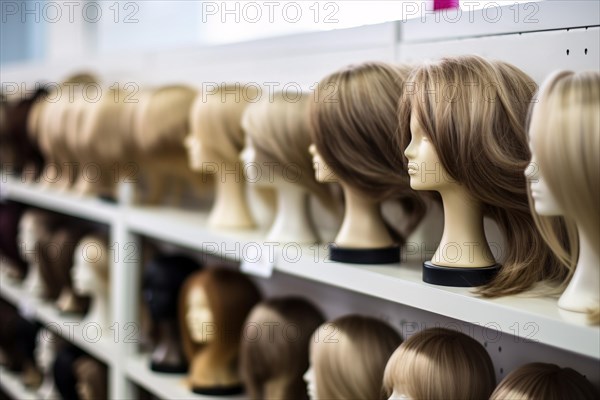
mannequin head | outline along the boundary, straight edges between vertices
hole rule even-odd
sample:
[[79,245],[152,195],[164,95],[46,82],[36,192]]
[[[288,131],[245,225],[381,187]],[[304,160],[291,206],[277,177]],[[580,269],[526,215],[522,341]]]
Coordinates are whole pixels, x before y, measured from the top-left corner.
[[185,136],[189,131],[189,123],[188,118],[191,106],[196,96],[196,91],[190,87],[182,86],[164,86],[142,92],[133,119],[133,130],[136,147],[148,154],[159,153],[169,149],[182,149],[182,143]]
[[590,382],[582,375],[570,368],[561,368],[555,364],[537,363],[531,363],[520,367],[505,377],[491,395],[490,400],[516,399],[527,400],[534,400],[538,399],[551,400],[558,400],[567,398],[577,400],[590,400],[598,398],[598,393]]
[[321,325],[313,335],[311,342],[310,355],[310,367],[305,376],[308,386],[309,397],[313,400],[338,399],[385,399],[382,387],[383,374],[386,362],[402,340],[399,334],[387,324],[377,319],[354,315],[339,318]]
[[237,357],[244,320],[251,309],[260,299],[260,293],[254,284],[244,275],[238,272],[221,268],[213,268],[197,272],[189,276],[181,289],[179,301],[179,317],[183,348],[187,359],[191,362],[199,353],[210,350],[212,356],[219,359],[221,363],[226,363]]
[[[503,266],[495,279],[478,290],[480,294],[491,297],[519,293],[531,287],[534,283],[543,279],[558,281],[564,279],[564,272],[536,230],[527,200],[527,187],[523,174],[530,157],[525,128],[526,116],[535,85],[527,75],[512,65],[497,61],[489,61],[478,56],[451,57],[417,67],[408,79],[411,89],[406,91],[400,103],[400,119],[399,140],[412,167],[410,184],[419,190],[435,190],[441,193],[452,190],[462,193],[465,200],[495,221],[505,237],[504,260]],[[430,174],[420,175],[422,167],[436,171],[431,181]]]
[[109,278],[109,267],[108,263],[109,257],[107,245],[105,239],[99,235],[88,235],[79,241],[76,247],[73,258],[73,266],[71,271],[71,275],[75,292],[80,295],[106,295]]
[[155,322],[162,320],[169,320],[177,318],[177,307],[180,289],[186,278],[194,272],[198,271],[202,268],[196,261],[189,257],[182,255],[159,255],[146,264],[143,277],[143,290],[144,298],[148,306],[150,314]]
[[312,137],[316,150],[313,155],[322,158],[325,164],[318,162],[317,178],[323,181],[329,174],[321,174],[325,165],[331,168],[343,186],[355,190],[365,198],[378,202],[386,200],[400,200],[408,213],[414,217],[413,228],[424,214],[424,207],[418,195],[410,188],[406,165],[402,161],[396,150],[396,133],[398,129],[398,120],[396,116],[397,105],[403,93],[404,82],[410,71],[409,66],[397,66],[375,62],[346,67],[322,79],[317,90],[318,101],[311,102],[311,119]]
[[185,142],[187,148],[191,169],[208,172],[207,166],[213,163],[217,163],[220,169],[220,163],[239,163],[239,154],[244,146],[244,133],[241,126],[241,117],[249,102],[259,97],[259,92],[253,87],[243,87],[239,84],[233,85],[221,85],[211,93],[202,93],[197,96],[192,106],[190,114],[190,123],[191,133],[186,137]]
[[38,333],[36,341],[36,346],[34,352],[36,363],[42,372],[45,373],[51,372],[52,368],[57,352],[64,344],[63,340],[51,331],[43,327]]
[[[596,72],[585,72],[577,73],[565,71],[553,74],[545,81],[540,91],[537,104],[532,109],[529,133],[531,141],[532,157],[532,167],[529,175],[531,194],[535,209],[541,217],[537,219],[538,227],[549,244],[569,268],[574,269],[578,256],[576,226],[595,246],[596,256],[600,255],[600,212],[597,205],[600,201],[600,189],[596,183],[600,178],[600,118],[597,111],[600,106],[600,75]],[[549,216],[562,215],[570,229],[570,251],[561,246],[562,239],[548,224]]]
[[80,400],[90,400],[103,399],[107,398],[107,368],[99,362],[88,356],[82,356],[74,362],[73,368],[77,383],[76,388]]
[[[309,365],[309,342],[313,333],[324,320],[321,312],[310,303],[302,298],[289,297],[270,299],[262,302],[255,306],[246,321],[245,328],[246,335],[242,338],[240,356],[241,374],[247,391],[252,399],[264,399],[268,400],[285,399],[289,400],[300,399],[307,399],[306,387],[302,377]],[[256,341],[248,337],[253,329],[257,332]]]
[[484,347],[474,339],[460,332],[442,328],[430,328],[413,335],[398,348],[390,358],[385,368],[384,385],[388,395],[392,395],[391,399],[396,399],[403,395],[412,399],[429,399],[433,400],[458,399],[487,399],[495,387],[495,375],[492,362]]
[[[264,185],[272,185],[282,180],[291,183],[296,183],[315,195],[325,204],[330,204],[330,194],[326,186],[319,184],[315,179],[310,156],[306,150],[311,144],[308,109],[312,97],[307,92],[296,95],[276,91],[272,96],[265,96],[259,101],[247,107],[242,117],[242,125],[246,133],[246,145],[240,156],[244,162],[257,164],[260,174],[257,183]],[[274,163],[274,176],[269,176],[268,169],[269,164],[262,163]]]
[[39,254],[43,244],[49,243],[52,234],[58,225],[59,219],[54,215],[40,210],[30,209],[24,212],[19,223],[19,228],[17,238],[17,242],[21,256],[25,260],[30,264],[38,264],[40,259]]
[[312,159],[313,168],[315,172],[315,178],[318,182],[323,183],[340,182],[337,176],[335,173],[323,159],[317,149],[315,144],[311,144],[309,147],[309,154],[311,155]]

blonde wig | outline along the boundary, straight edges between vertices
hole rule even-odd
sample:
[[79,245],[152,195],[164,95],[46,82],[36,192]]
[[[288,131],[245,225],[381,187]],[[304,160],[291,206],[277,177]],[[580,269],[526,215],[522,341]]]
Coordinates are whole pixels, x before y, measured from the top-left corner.
[[295,175],[296,182],[315,195],[326,206],[333,207],[331,193],[328,187],[316,181],[311,157],[307,149],[311,143],[308,111],[312,97],[309,93],[301,93],[293,96],[283,92],[276,92],[271,96],[263,96],[261,100],[248,106],[242,115],[242,126],[257,153],[257,160],[275,163],[275,171],[282,176],[286,167],[293,167],[291,173]]
[[561,71],[550,76],[544,83],[538,96],[538,102],[532,109],[530,125],[531,144],[539,165],[540,172],[564,214],[564,219],[568,228],[569,247],[565,247],[563,235],[551,225],[553,217],[535,216],[540,231],[550,247],[569,270],[569,279],[573,273],[577,264],[579,247],[577,227],[581,229],[594,245],[595,254],[600,257],[600,187],[598,183],[600,179],[600,72],[581,72]]
[[399,124],[396,116],[397,106],[403,92],[404,82],[410,71],[409,66],[397,66],[379,62],[370,62],[345,68],[330,75],[321,80],[311,103],[311,126],[312,138],[320,155],[342,182],[357,190],[366,197],[376,201],[395,200],[400,201],[410,218],[408,233],[416,226],[424,214],[425,210],[424,204],[417,193],[411,189],[406,164],[402,162],[402,155],[396,150],[395,139]]
[[[179,312],[180,332],[184,353],[191,367],[189,372],[193,379],[193,375],[210,375],[220,367],[232,369],[237,373],[239,347],[244,321],[254,305],[260,301],[261,296],[259,290],[249,278],[239,272],[222,268],[209,268],[193,274],[186,279],[180,292],[179,305]],[[214,333],[213,340],[205,344],[198,344],[193,341],[187,325],[188,299],[194,288],[201,288],[206,295],[208,306],[212,313],[214,326]]]
[[382,383],[385,365],[391,355],[402,341],[401,337],[393,328],[383,321],[374,318],[355,315],[349,315],[324,324],[313,334],[311,349],[311,365],[314,371],[317,396],[321,400],[332,399],[345,400],[363,399],[382,400],[387,398],[382,388]]
[[244,110],[251,102],[260,97],[261,93],[258,89],[252,86],[245,87],[238,84],[222,84],[211,93],[200,93],[195,100],[190,113],[190,121],[192,134],[205,146],[215,153],[224,162],[239,163],[239,155],[244,146],[244,132],[241,125],[241,121]]
[[413,113],[436,150],[442,165],[454,181],[465,187],[480,204],[485,215],[493,218],[505,237],[504,263],[496,277],[488,284],[478,289],[478,293],[489,298],[523,292],[542,280],[561,282],[566,274],[559,261],[550,250],[536,229],[528,201],[524,172],[530,160],[530,154],[525,126],[528,108],[536,86],[532,79],[519,69],[507,63],[487,60],[478,56],[462,56],[444,59],[417,67],[407,81],[407,90],[400,103],[400,123],[399,138],[402,150],[406,148],[410,140],[410,120]]
[[582,375],[570,368],[561,368],[555,364],[537,363],[529,363],[515,370],[505,377],[491,395],[490,400],[561,400],[565,399],[576,400],[593,400],[598,398],[598,393],[590,382]]
[[487,399],[495,388],[495,375],[493,365],[490,357],[483,346],[472,338],[460,332],[443,328],[430,328],[415,334],[405,341],[392,355],[385,369],[384,386],[389,395],[394,391],[399,395],[404,395],[414,399],[443,400],[449,399],[474,400]]
[[106,399],[108,394],[107,368],[99,362],[92,358],[87,356],[84,356],[77,359],[73,365],[73,370],[77,383],[76,388],[81,400],[95,400]]
[[312,334],[324,320],[323,316],[319,310],[309,302],[301,298],[289,297],[287,298],[275,298],[264,301],[255,306],[245,323],[244,335],[241,342],[240,359],[240,366],[241,376],[250,398],[254,399],[277,400],[281,399],[292,400],[307,400],[306,386],[303,380],[303,375],[309,365],[309,344]]

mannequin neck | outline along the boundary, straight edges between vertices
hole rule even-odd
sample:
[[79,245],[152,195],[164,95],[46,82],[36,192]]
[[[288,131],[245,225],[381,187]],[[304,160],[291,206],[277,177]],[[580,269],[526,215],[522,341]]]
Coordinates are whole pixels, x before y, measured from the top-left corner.
[[208,226],[215,228],[220,228],[249,229],[255,226],[246,201],[245,182],[239,163],[221,163],[222,169],[215,180],[216,190],[214,203],[208,219]]
[[433,264],[441,266],[467,268],[487,267],[496,264],[486,238],[483,221],[483,212],[480,203],[476,200],[461,186],[453,185],[452,187],[439,191],[442,197],[444,212],[444,229],[440,243],[432,259]]
[[90,294],[91,300],[90,308],[85,318],[85,322],[93,322],[99,324],[103,331],[108,332],[108,328],[111,324],[109,320],[109,304],[108,284],[100,277],[97,281],[97,288]]
[[277,205],[276,216],[267,236],[268,241],[290,242],[303,243],[315,243],[319,240],[311,221],[308,210],[309,196],[307,191],[300,186],[284,182],[276,183]]
[[238,375],[237,366],[235,359],[237,352],[231,350],[217,351],[215,344],[206,344],[194,357],[191,362],[189,378],[191,386],[204,387],[227,386],[239,385],[241,381]]
[[568,310],[578,312],[586,312],[590,309],[598,306],[600,299],[600,290],[598,286],[600,279],[600,258],[596,252],[593,244],[588,236],[578,226],[579,246],[579,254],[576,269],[569,284],[560,298],[558,303],[559,307]]
[[393,239],[389,233],[381,212],[380,204],[359,193],[354,189],[342,183],[342,187],[345,198],[345,211],[342,225],[335,239],[335,243],[340,247],[363,248],[367,249],[388,247],[395,244]]
[[176,321],[168,319],[164,319],[157,321],[158,335],[158,342],[152,354],[152,362],[161,363],[172,365],[180,365],[185,363],[179,340],[179,336],[176,326]]

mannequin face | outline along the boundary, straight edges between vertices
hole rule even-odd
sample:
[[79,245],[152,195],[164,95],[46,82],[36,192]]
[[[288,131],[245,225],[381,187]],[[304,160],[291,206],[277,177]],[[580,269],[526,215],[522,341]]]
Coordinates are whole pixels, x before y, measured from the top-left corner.
[[153,319],[158,320],[176,316],[176,293],[174,287],[170,287],[169,282],[165,279],[159,281],[160,276],[156,276],[153,281],[147,283],[143,291],[143,295]]
[[36,362],[43,372],[48,372],[51,368],[55,358],[54,339],[55,341],[54,335],[45,330],[38,333],[37,340],[37,345],[34,352]]
[[317,394],[315,374],[313,369],[311,365],[304,375],[303,378],[307,385],[307,392],[310,400],[317,400]]
[[205,343],[211,341],[214,337],[215,329],[212,311],[210,310],[207,297],[205,292],[202,288],[196,287],[191,290],[188,295],[186,301],[187,312],[185,316],[190,335],[193,341],[197,343]]
[[313,167],[315,171],[315,179],[319,182],[323,183],[330,182],[339,182],[337,177],[331,168],[327,165],[318,152],[316,147],[313,143],[309,148],[309,153],[312,155]]
[[89,263],[84,256],[84,249],[80,246],[78,246],[75,252],[74,260],[74,264],[71,270],[71,274],[74,291],[78,294],[83,295],[94,293],[98,286],[98,277],[94,270],[95,266]]
[[415,190],[438,190],[450,183],[449,175],[441,163],[436,150],[430,140],[425,133],[414,113],[412,113],[410,122],[411,140],[404,153],[408,160],[408,173],[410,177],[410,186]]
[[35,263],[37,260],[37,256],[36,247],[38,243],[38,239],[36,230],[33,223],[33,218],[23,217],[20,222],[19,227],[17,238],[17,242],[19,246],[19,251],[22,258],[26,261],[30,263]]
[[184,139],[184,144],[188,152],[188,157],[190,168],[197,171],[205,171],[208,163],[217,163],[222,162],[213,150],[208,147],[194,134],[190,134]]
[[531,161],[528,167],[525,171],[525,175],[529,184],[531,195],[534,201],[534,207],[537,214],[544,216],[555,216],[563,214],[562,210],[547,185],[539,169],[539,165],[536,158],[533,147],[531,148],[532,156]]
[[240,154],[240,159],[243,163],[244,171],[247,175],[247,181],[252,184],[263,186],[268,186],[283,183],[283,178],[280,174],[281,166],[275,164],[277,163],[265,163],[265,160],[261,160],[254,145],[248,136],[246,139],[246,145]]

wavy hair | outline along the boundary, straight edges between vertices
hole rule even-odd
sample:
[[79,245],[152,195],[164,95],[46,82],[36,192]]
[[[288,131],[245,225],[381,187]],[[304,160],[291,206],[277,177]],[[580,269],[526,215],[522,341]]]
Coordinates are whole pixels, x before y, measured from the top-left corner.
[[513,65],[499,61],[491,61],[475,55],[442,59],[416,68],[407,81],[407,89],[399,107],[401,129],[399,139],[403,150],[410,140],[410,118],[414,113],[437,152],[442,166],[457,183],[463,185],[481,205],[485,216],[491,217],[498,225],[505,238],[505,256],[503,266],[495,278],[488,284],[477,289],[477,293],[488,298],[520,293],[530,288],[538,281],[562,282],[566,274],[559,261],[546,244],[537,230],[529,205],[524,172],[530,160],[530,154],[525,126],[528,111],[536,86],[532,79]]

